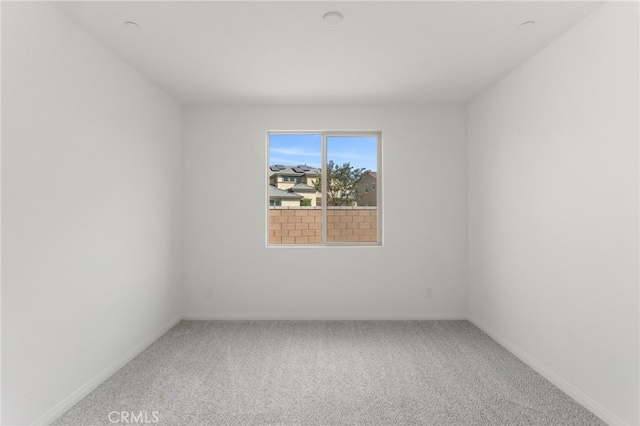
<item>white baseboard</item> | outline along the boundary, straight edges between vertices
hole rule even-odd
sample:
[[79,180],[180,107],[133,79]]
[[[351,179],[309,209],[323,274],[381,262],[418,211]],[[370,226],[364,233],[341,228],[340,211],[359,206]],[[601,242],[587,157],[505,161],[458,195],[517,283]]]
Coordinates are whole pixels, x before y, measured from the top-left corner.
[[597,402],[582,392],[558,375],[549,369],[484,323],[473,316],[468,315],[468,320],[512,353],[535,371],[551,382],[554,385],[594,414],[609,425],[626,425],[629,424],[612,413]]
[[183,320],[467,320],[467,313],[444,313],[440,314],[410,313],[371,313],[367,314],[337,313],[188,313],[183,315]]
[[136,346],[121,357],[66,398],[34,422],[34,425],[48,425],[54,421],[101,384],[108,378],[138,355],[165,333],[176,325],[183,317],[177,316],[153,333]]

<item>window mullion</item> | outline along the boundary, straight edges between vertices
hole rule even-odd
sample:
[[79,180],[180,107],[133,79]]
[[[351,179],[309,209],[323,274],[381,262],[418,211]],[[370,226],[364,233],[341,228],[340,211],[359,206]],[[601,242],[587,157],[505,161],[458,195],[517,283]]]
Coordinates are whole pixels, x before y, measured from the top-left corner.
[[322,230],[322,244],[327,244],[327,188],[328,184],[327,179],[327,147],[326,134],[322,132],[321,147],[321,192],[321,200]]

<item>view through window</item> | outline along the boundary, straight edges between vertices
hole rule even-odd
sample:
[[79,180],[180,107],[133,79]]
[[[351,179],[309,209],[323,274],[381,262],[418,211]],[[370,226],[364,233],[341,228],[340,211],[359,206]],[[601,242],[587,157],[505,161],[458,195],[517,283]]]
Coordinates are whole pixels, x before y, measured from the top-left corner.
[[381,135],[376,132],[341,133],[333,132],[303,133],[290,133],[274,132],[268,134],[268,245],[293,244],[330,244],[378,245],[380,241],[380,175],[379,171]]

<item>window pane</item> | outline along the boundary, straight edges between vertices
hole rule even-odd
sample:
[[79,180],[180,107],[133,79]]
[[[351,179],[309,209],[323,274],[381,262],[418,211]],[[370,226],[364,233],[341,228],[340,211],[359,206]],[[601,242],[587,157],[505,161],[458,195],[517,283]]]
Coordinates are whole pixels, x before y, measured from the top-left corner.
[[269,164],[268,168],[269,180],[269,244],[318,244],[322,242],[322,212],[318,201],[321,197],[319,185],[322,139],[320,134],[275,134],[269,134]]
[[377,220],[378,212],[377,192],[366,190],[371,184],[372,188],[377,181],[377,170],[378,136],[328,136],[326,141],[327,161],[327,242],[378,242]]

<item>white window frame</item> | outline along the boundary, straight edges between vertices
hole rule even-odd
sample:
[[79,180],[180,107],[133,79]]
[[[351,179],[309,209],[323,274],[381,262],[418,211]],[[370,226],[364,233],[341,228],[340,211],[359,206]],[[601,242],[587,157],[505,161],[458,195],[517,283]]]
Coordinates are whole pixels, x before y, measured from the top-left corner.
[[[297,131],[293,130],[279,131],[266,131],[266,163],[265,167],[266,181],[265,192],[266,204],[265,239],[267,248],[328,247],[383,247],[383,193],[382,188],[383,164],[382,153],[383,139],[381,131]],[[268,190],[270,183],[269,175],[270,153],[270,138],[271,134],[308,134],[321,135],[321,178],[322,185],[321,189],[322,243],[296,244],[269,244],[269,213],[270,207]],[[375,136],[377,140],[377,176],[376,183],[380,190],[376,191],[376,199],[377,241],[365,242],[327,242],[327,193],[326,189],[327,181],[326,177],[327,151],[327,138],[344,136],[348,137],[357,136]]]

